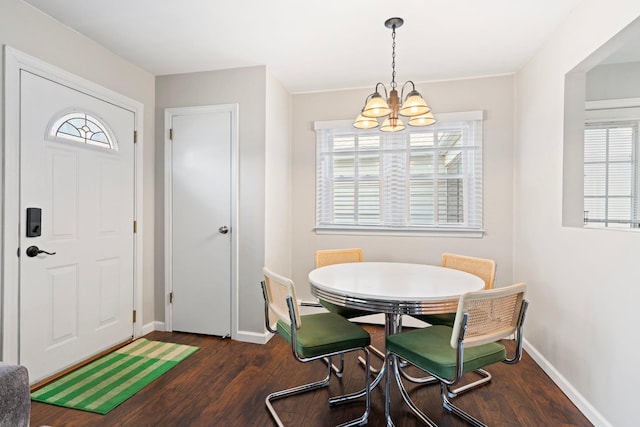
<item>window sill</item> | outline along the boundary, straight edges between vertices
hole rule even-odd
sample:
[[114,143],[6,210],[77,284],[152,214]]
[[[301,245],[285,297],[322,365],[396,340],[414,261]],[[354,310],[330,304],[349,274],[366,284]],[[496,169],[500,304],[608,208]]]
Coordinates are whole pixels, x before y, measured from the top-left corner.
[[314,228],[315,233],[319,235],[364,235],[387,236],[406,236],[429,237],[447,237],[470,238],[482,238],[485,234],[484,230],[459,229],[449,228],[427,229],[403,228],[365,228],[342,226],[325,226]]

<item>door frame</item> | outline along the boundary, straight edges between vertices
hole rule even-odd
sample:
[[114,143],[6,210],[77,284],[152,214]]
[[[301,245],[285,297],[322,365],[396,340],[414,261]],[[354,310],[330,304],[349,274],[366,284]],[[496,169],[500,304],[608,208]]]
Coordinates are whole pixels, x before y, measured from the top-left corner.
[[236,339],[238,334],[238,274],[237,270],[238,260],[238,137],[238,103],[184,107],[165,108],[164,119],[164,204],[165,280],[165,331],[173,331],[170,295],[173,289],[172,276],[172,252],[173,248],[172,235],[172,149],[170,134],[171,123],[174,116],[215,112],[229,112],[231,116],[231,166],[230,170],[231,196],[230,204],[231,208],[230,226],[231,230],[231,282],[230,287],[231,303],[230,311],[231,339]]
[[133,286],[133,307],[136,312],[136,320],[133,324],[133,338],[142,336],[143,302],[142,276],[143,256],[143,122],[144,105],[139,102],[5,45],[4,50],[4,130],[3,173],[2,250],[1,299],[2,315],[1,319],[2,339],[0,343],[0,359],[10,363],[19,363],[19,260],[17,253],[20,242],[20,72],[24,70],[52,81],[111,103],[134,113],[135,118],[134,129],[137,133],[137,142],[134,146],[134,217],[137,222],[137,230],[134,235]]

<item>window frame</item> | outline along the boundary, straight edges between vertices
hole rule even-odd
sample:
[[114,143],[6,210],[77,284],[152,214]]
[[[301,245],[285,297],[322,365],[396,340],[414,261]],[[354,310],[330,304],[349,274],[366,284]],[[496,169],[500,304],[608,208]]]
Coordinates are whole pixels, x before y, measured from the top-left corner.
[[[583,142],[584,151],[583,160],[585,186],[583,192],[584,227],[595,229],[616,229],[620,230],[640,228],[640,173],[639,166],[640,144],[640,119],[637,108],[634,112],[628,111],[622,113],[618,111],[617,116],[611,116],[616,113],[612,110],[606,111],[587,111]],[[630,159],[626,161],[610,158],[611,149],[610,145],[612,129],[622,129],[631,128]],[[604,144],[604,160],[586,159],[587,132],[598,130],[605,131]],[[629,195],[611,194],[613,190],[611,182],[614,174],[611,170],[611,165],[623,165],[629,163]],[[602,165],[604,173],[603,193],[598,195],[587,194],[588,190],[586,187],[588,166]],[[629,199],[629,219],[625,220],[610,218],[609,205],[610,199]],[[587,199],[595,200],[604,199],[604,216],[600,218],[594,218],[589,215],[587,208]]]
[[[107,123],[97,115],[85,110],[76,110],[75,109],[60,113],[53,118],[48,125],[46,137],[49,140],[78,146],[113,153],[119,152],[118,142]],[[77,136],[62,130],[65,125],[75,128],[78,132]],[[75,120],[84,120],[86,129],[79,128],[71,122]],[[98,134],[104,135],[104,142],[93,137]],[[87,122],[92,124],[92,129],[88,126]],[[99,131],[94,133],[94,129]]]
[[[408,127],[403,132],[389,133],[381,132],[377,129],[369,130],[360,130],[353,128],[351,121],[318,121],[313,124],[316,135],[316,192],[316,217],[314,230],[316,234],[401,235],[479,237],[484,235],[483,218],[483,111],[471,111],[467,112],[438,114],[436,128],[459,125],[468,126],[473,136],[473,145],[456,146],[467,165],[461,173],[462,184],[465,189],[461,206],[466,219],[470,215],[473,222],[466,221],[462,224],[447,224],[438,222],[438,212],[443,206],[434,205],[430,208],[433,215],[433,224],[410,224],[411,212],[409,190],[412,174],[406,169],[397,168],[390,173],[405,176],[400,178],[405,187],[405,194],[401,194],[401,201],[405,206],[401,209],[405,218],[403,223],[390,224],[382,219],[375,224],[358,224],[356,219],[350,223],[342,224],[321,218],[334,214],[335,209],[323,207],[333,204],[328,199],[333,197],[332,191],[323,189],[329,180],[334,178],[329,171],[331,165],[327,162],[322,163],[322,158],[335,156],[335,151],[327,153],[328,140],[332,138],[328,133],[349,134],[355,136],[353,152],[358,153],[356,146],[358,139],[368,135],[380,135],[379,171],[380,189],[379,204],[381,217],[390,214],[385,208],[384,196],[388,189],[384,182],[387,175],[383,169],[384,150],[388,150],[389,140],[396,138],[409,138],[408,134],[420,134],[435,128]],[[412,148],[408,145],[395,151],[405,152],[407,156],[405,167],[410,163],[410,153],[436,153],[443,150],[441,146]],[[441,173],[433,169],[424,179],[433,178],[432,194],[434,203],[437,199],[438,181],[442,181]],[[359,178],[356,153],[354,157],[353,188],[354,210],[357,203],[356,189]],[[353,216],[357,219],[357,212],[353,211]]]

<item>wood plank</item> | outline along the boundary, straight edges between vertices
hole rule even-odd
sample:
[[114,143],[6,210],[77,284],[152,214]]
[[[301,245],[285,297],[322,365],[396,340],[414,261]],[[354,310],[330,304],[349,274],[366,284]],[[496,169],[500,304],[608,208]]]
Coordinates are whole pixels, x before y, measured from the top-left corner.
[[[250,344],[215,337],[181,333],[153,332],[144,338],[200,346],[200,350],[108,414],[101,415],[32,402],[31,425],[70,426],[159,425],[168,426],[275,426],[263,401],[268,393],[322,378],[327,370],[321,362],[299,363],[292,356],[290,346],[276,335],[267,345]],[[494,375],[491,383],[458,397],[454,402],[490,426],[592,426],[589,422],[532,359],[525,354],[522,361],[516,365],[494,364],[487,369]],[[329,396],[359,389],[363,384],[363,370],[357,364],[355,353],[346,358],[346,372],[342,381],[333,377],[329,387],[278,401],[274,404],[286,425],[311,427],[335,425],[360,415],[365,408],[362,401],[330,409],[327,400]],[[411,384],[408,388],[416,403],[440,426],[448,427],[467,426],[463,421],[442,409],[438,386],[417,387]],[[418,426],[422,424],[405,407],[394,384],[392,384],[392,417],[397,426]],[[368,425],[384,427],[384,387],[378,387],[372,394],[372,411]],[[376,346],[383,349],[384,330],[381,326],[366,325]],[[380,361],[372,356],[372,364],[379,367]]]

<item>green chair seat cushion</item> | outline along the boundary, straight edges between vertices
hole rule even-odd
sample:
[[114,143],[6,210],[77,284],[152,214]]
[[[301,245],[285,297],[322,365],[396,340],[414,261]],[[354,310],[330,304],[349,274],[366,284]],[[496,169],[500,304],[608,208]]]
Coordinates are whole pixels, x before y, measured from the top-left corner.
[[373,312],[351,308],[349,308],[333,304],[329,302],[323,300],[319,300],[320,304],[324,307],[330,312],[338,314],[343,317],[347,318],[347,319],[374,314]]
[[432,325],[441,325],[453,327],[455,320],[455,313],[445,313],[443,314],[419,315],[414,315],[413,317],[428,323]]
[[[437,325],[388,336],[386,340],[387,349],[420,368],[437,376],[449,380],[454,380],[456,373],[456,350],[450,346],[452,328],[445,326]],[[502,361],[506,358],[506,349],[501,343],[490,343],[464,349],[463,368],[463,373],[469,372],[497,362]]]
[[[296,348],[299,355],[306,358],[368,346],[371,341],[369,333],[357,325],[334,313],[320,313],[309,315],[301,316],[301,326],[296,332]],[[278,333],[291,344],[291,327],[280,319],[277,324]]]

